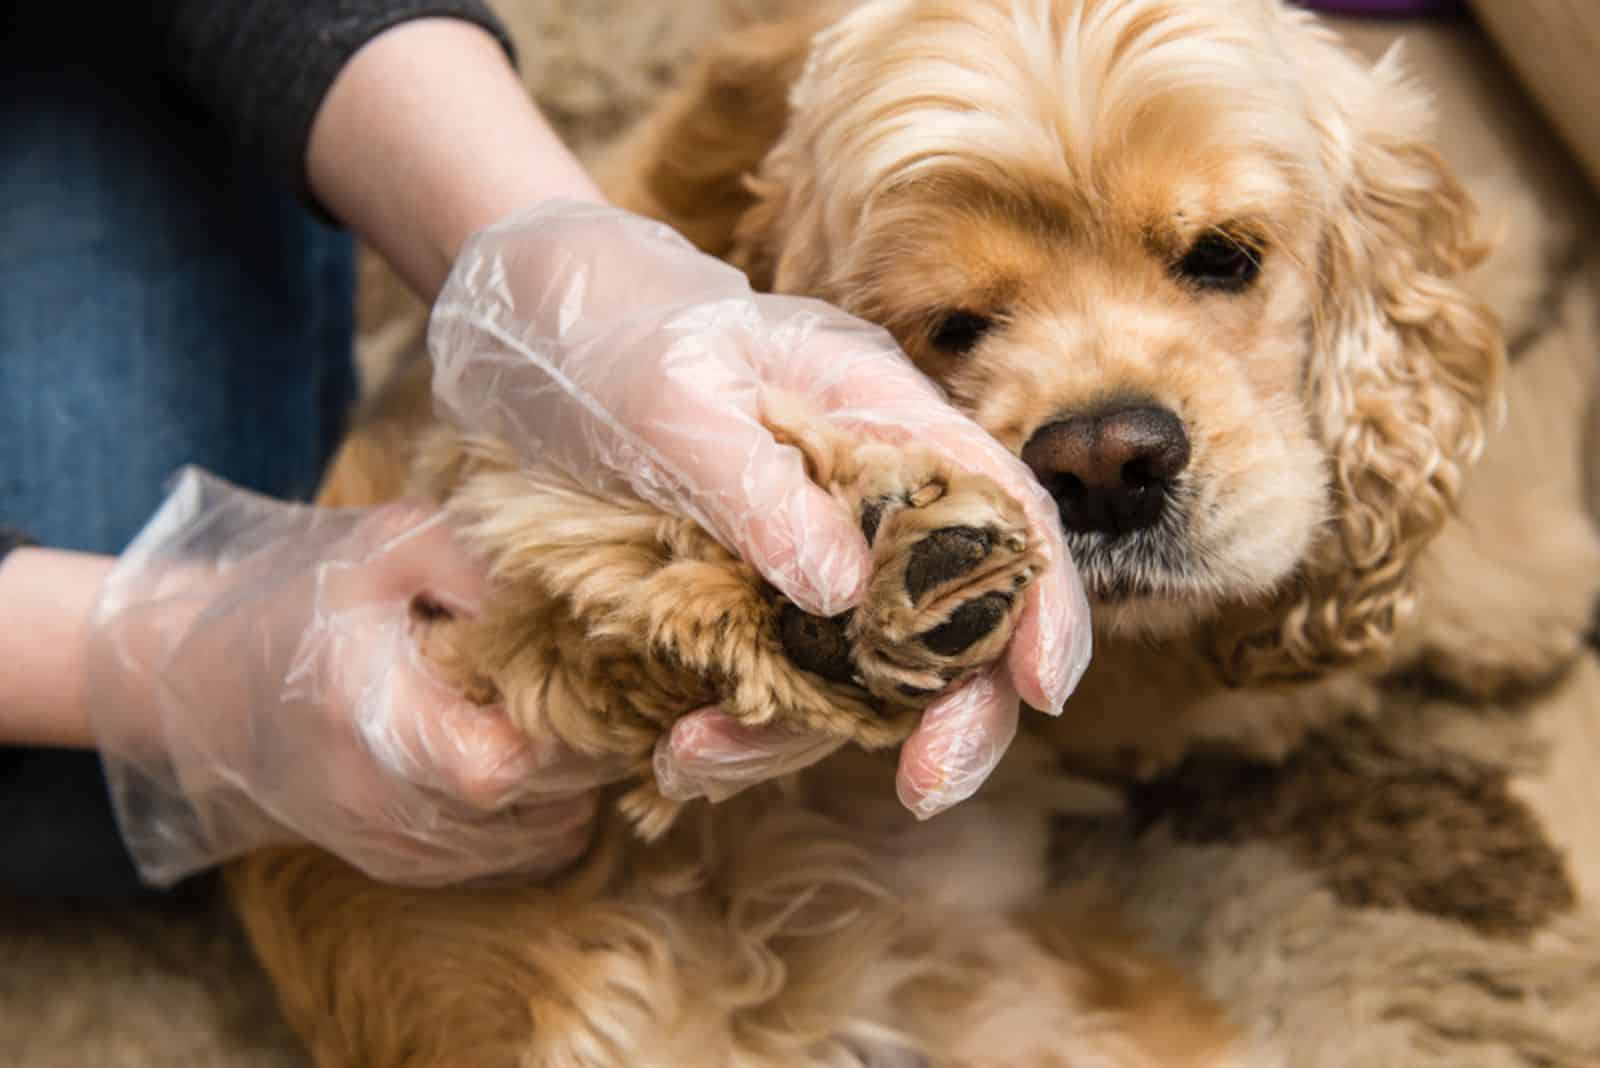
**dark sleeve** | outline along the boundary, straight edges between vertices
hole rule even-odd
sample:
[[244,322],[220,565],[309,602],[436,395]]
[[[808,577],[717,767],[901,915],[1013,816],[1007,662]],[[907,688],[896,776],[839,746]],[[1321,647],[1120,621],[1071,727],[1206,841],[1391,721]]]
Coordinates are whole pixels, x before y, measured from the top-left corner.
[[4,563],[6,556],[16,548],[35,544],[32,540],[18,530],[0,525],[0,566]]
[[514,63],[515,54],[508,34],[483,0],[144,0],[140,0],[153,47],[168,72],[203,104],[237,146],[306,195],[305,159],[311,124],[330,85],[349,58],[374,36],[400,23],[421,17],[449,17],[467,20],[493,33]]

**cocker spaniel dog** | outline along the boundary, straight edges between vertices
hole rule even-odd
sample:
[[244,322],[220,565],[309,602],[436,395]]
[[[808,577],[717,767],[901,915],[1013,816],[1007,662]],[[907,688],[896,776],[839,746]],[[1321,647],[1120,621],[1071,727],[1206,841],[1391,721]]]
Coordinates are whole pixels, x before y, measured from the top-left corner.
[[[758,288],[821,297],[884,326],[957,405],[1027,463],[1052,495],[1093,606],[1097,655],[1064,718],[1036,717],[977,799],[925,825],[897,811],[876,748],[898,741],[944,683],[999,655],[1038,560],[1009,498],[924,456],[853,441],[780,412],[772,426],[859,516],[879,568],[866,606],[849,621],[814,619],[781,602],[703,531],[632,500],[595,497],[521,466],[498,444],[429,429],[426,380],[403,383],[347,445],[325,497],[349,505],[394,496],[419,476],[503,577],[482,619],[441,625],[431,650],[489,701],[541,692],[550,723],[570,741],[641,761],[586,859],[550,886],[416,890],[381,886],[311,849],[270,850],[233,866],[233,898],[291,1020],[324,1066],[852,1066],[1241,1065],[1257,1063],[1223,1012],[1119,925],[1115,902],[1047,878],[1049,822],[1203,744],[1281,753],[1314,726],[1368,705],[1379,673],[1422,663],[1480,691],[1533,678],[1573,651],[1577,631],[1485,669],[1464,639],[1433,643],[1418,577],[1495,419],[1504,357],[1495,317],[1459,281],[1484,252],[1466,194],[1426,144],[1429,108],[1396,59],[1360,64],[1309,15],[1275,0],[873,0],[821,6],[726,38],[612,160],[611,194],[748,271]],[[790,781],[680,812],[651,789],[647,762],[665,707],[687,710],[712,697],[748,717],[792,719],[863,742]]]

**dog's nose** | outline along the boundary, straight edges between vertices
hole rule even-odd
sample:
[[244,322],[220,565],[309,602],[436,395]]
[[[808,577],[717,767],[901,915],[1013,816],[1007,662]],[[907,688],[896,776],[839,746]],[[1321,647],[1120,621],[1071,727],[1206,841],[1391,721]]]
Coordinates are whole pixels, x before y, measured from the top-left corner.
[[1042,427],[1026,444],[1021,456],[1058,503],[1064,527],[1072,532],[1100,532],[1117,535],[1149,527],[1161,519],[1172,480],[1187,466],[1191,448],[1181,420],[1168,409],[1148,406],[1124,408],[1092,415],[1080,415]]

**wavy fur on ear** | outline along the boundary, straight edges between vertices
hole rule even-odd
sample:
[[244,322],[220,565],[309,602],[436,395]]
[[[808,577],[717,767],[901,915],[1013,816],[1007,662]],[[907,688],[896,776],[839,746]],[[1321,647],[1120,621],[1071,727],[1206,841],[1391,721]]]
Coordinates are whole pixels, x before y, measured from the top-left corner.
[[[1430,108],[1419,90],[1405,83],[1393,52],[1362,78],[1342,77],[1356,92],[1356,107],[1323,123],[1332,174],[1344,176],[1330,212],[1320,263],[1323,293],[1312,328],[1313,346],[1306,377],[1307,403],[1328,450],[1333,509],[1328,528],[1293,585],[1277,600],[1269,622],[1232,620],[1218,628],[1216,651],[1225,676],[1231,684],[1308,675],[1351,661],[1382,656],[1413,607],[1412,565],[1452,512],[1464,476],[1483,448],[1487,425],[1497,415],[1505,358],[1499,325],[1491,311],[1455,282],[1489,251],[1468,194],[1424,140]],[[1347,73],[1356,65],[1320,40],[1317,63]]]
[[747,27],[720,40],[690,72],[684,85],[666,99],[656,116],[613,150],[597,169],[614,202],[642,214],[669,221],[704,252],[732,260],[747,271],[758,289],[771,289],[771,269],[757,262],[747,241],[736,241],[736,227],[759,198],[750,181],[789,123],[789,89],[803,68],[813,35],[825,24],[829,5],[818,3],[778,22]]

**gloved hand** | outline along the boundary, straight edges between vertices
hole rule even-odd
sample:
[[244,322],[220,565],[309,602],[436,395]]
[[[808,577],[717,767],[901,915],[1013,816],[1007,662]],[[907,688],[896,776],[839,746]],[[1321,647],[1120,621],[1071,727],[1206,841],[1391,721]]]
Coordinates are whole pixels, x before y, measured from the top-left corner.
[[300,840],[316,843],[381,880],[429,885],[494,875],[537,876],[566,866],[587,846],[597,787],[625,770],[581,758],[551,738],[528,737],[495,712],[474,706],[433,678],[410,638],[410,601],[419,593],[462,614],[476,610],[484,579],[477,565],[455,546],[439,512],[407,502],[368,510],[324,510],[267,500],[191,469],[108,577],[92,623],[86,696],[125,840],[146,880],[159,886],[258,846]]
[[[437,407],[458,425],[510,441],[530,463],[552,465],[591,489],[628,491],[662,509],[693,518],[808,612],[835,615],[859,600],[870,568],[866,542],[842,507],[806,479],[800,454],[776,442],[758,420],[763,393],[774,388],[809,398],[823,417],[886,441],[915,441],[995,480],[1022,502],[1051,564],[1030,592],[1004,666],[938,701],[902,749],[899,795],[921,817],[968,797],[994,768],[1015,732],[1019,701],[1058,714],[1089,660],[1088,606],[1060,536],[1055,506],[1020,461],[952,407],[883,331],[814,300],[754,294],[742,272],[700,253],[671,229],[628,213],[587,204],[553,202],[480,233],[465,247],[435,307],[430,333]],[[657,774],[672,797],[726,796],[744,785],[822,758],[838,743],[777,728],[754,732],[709,709],[679,722],[658,753]]]

